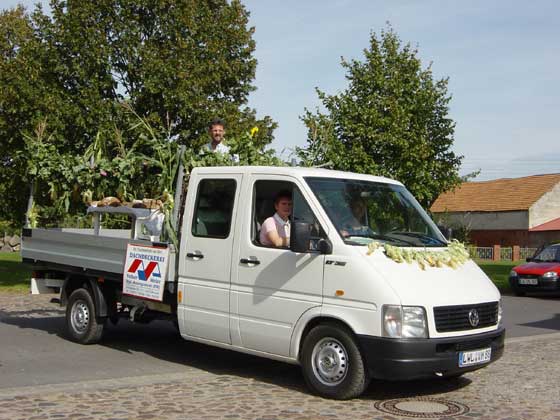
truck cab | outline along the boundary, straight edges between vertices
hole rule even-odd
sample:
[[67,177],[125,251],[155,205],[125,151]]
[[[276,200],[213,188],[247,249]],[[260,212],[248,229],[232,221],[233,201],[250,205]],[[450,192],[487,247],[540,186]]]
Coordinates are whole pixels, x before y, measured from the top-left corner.
[[[445,250],[448,243],[417,202],[402,184],[389,179],[320,169],[251,167],[227,168],[198,168],[191,176],[187,202],[191,203],[183,219],[178,278],[178,318],[183,337],[190,339],[302,365],[308,385],[322,395],[346,398],[364,389],[370,378],[411,379],[458,375],[482,367],[502,356],[504,331],[500,324],[501,312],[500,293],[472,260],[459,267],[430,267],[422,269],[415,263],[396,263],[379,250],[370,254],[367,246],[373,241],[414,249]],[[285,190],[292,191],[291,247],[264,246],[259,240],[259,230],[266,218],[274,215],[274,195]],[[359,221],[354,207],[358,201],[365,208]],[[475,325],[468,320],[475,314],[479,317]]]

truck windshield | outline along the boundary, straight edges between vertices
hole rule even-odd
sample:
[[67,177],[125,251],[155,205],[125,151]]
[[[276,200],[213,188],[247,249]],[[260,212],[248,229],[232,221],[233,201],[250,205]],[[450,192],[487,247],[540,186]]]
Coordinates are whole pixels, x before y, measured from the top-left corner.
[[412,195],[403,186],[358,180],[311,177],[305,177],[306,181],[343,239],[348,245],[366,245],[374,240],[402,247],[440,247],[447,246],[446,240],[435,225]]

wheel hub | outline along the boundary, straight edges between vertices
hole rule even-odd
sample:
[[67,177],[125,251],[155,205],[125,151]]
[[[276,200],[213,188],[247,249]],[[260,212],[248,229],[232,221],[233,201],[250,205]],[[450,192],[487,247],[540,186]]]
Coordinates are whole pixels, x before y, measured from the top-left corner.
[[327,356],[323,358],[319,361],[321,368],[325,370],[330,371],[337,367],[339,365],[338,364],[334,357],[330,356]]
[[84,302],[79,301],[74,304],[72,310],[72,314],[71,319],[72,325],[75,330],[79,332],[83,332],[87,329],[89,322],[89,310],[87,306]]
[[347,354],[346,350],[342,344],[337,340],[333,338],[324,338],[315,345],[312,355],[312,364],[314,373],[317,379],[324,384],[333,386],[337,385],[343,381],[348,371]]

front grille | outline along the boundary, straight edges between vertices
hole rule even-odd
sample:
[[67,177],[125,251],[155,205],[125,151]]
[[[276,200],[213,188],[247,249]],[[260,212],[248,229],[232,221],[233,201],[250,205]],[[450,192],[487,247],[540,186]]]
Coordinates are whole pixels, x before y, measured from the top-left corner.
[[[434,308],[434,317],[437,332],[448,332],[470,330],[492,326],[497,324],[498,310],[498,302],[490,302],[486,303],[467,305],[443,306]],[[474,328],[469,321],[469,312],[474,309],[478,312],[479,322]]]
[[465,351],[480,349],[490,347],[492,343],[492,339],[484,339],[482,340],[470,340],[458,342],[437,344],[436,347],[436,353],[450,352]]

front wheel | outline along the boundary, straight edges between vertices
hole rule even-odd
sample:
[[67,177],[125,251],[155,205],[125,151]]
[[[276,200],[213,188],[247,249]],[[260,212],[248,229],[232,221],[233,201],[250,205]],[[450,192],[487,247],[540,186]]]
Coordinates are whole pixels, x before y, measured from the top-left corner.
[[87,289],[81,288],[74,291],[70,296],[66,310],[66,321],[67,329],[71,339],[76,342],[83,344],[91,344],[99,342],[103,333],[104,325],[104,320],[98,320],[95,315],[95,306],[94,301],[90,293]]
[[304,340],[301,360],[304,377],[308,386],[319,395],[324,397],[343,400],[359,396],[367,387],[369,380],[360,351],[352,335],[346,329],[331,325],[319,325],[311,330]]

